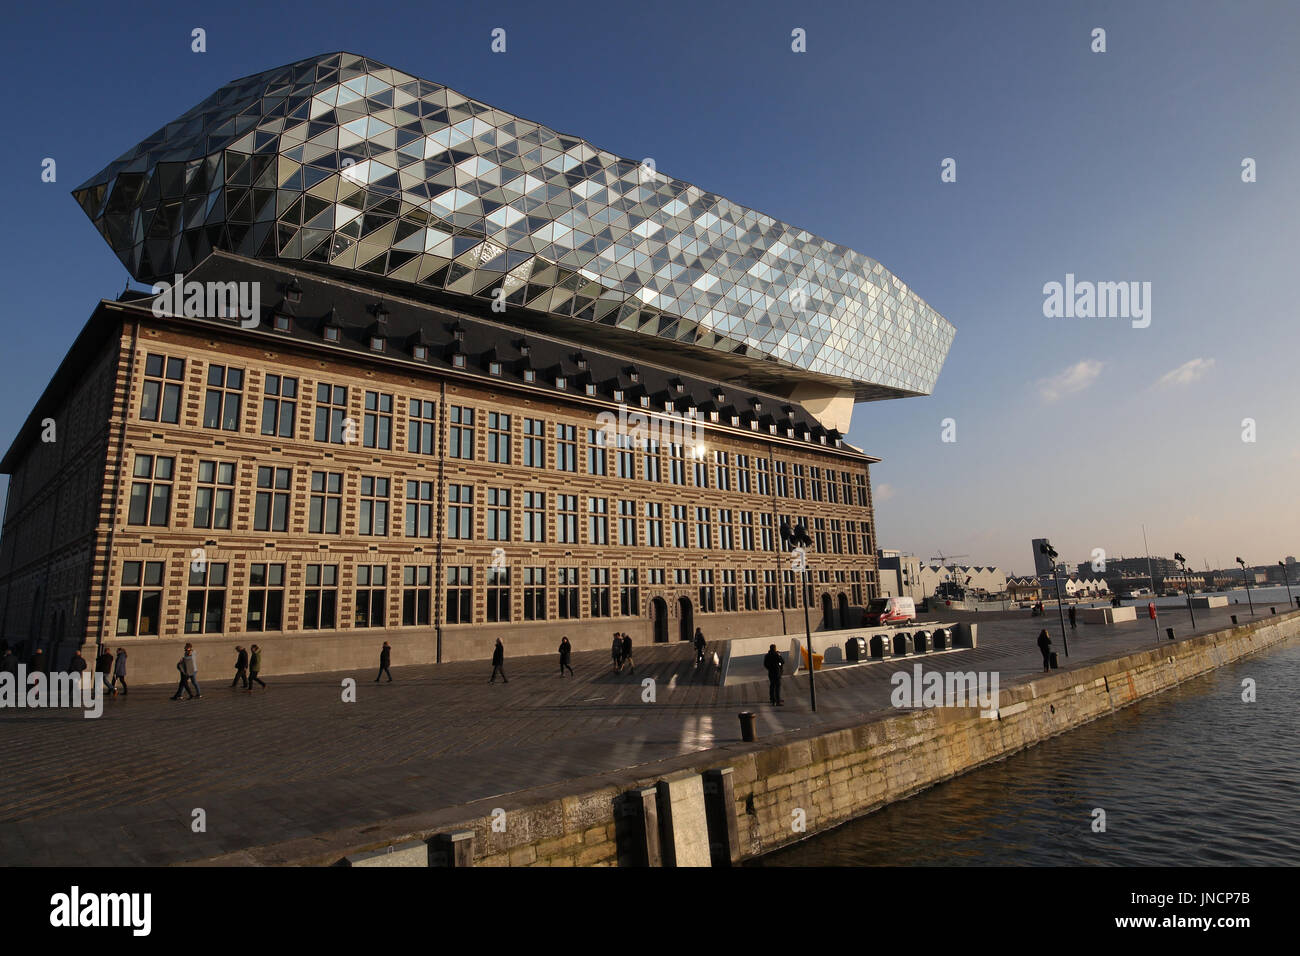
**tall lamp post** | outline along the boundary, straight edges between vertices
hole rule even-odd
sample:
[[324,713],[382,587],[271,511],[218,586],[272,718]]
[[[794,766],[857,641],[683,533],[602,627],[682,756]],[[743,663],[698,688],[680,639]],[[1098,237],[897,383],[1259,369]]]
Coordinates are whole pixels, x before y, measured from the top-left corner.
[[1295,603],[1292,598],[1292,595],[1289,584],[1289,576],[1286,565],[1284,561],[1279,561],[1278,564],[1282,568],[1288,596],[1288,608],[1293,607]]
[[1244,560],[1239,555],[1235,560],[1242,567],[1243,577],[1248,593],[1248,601],[1250,608],[1251,615],[1254,616],[1253,605],[1253,600],[1251,593],[1249,579],[1247,574]]
[[1174,559],[1181,565],[1185,583],[1185,588],[1187,596],[1187,602],[1192,628],[1195,629],[1195,620],[1190,589],[1190,581],[1186,566],[1186,559],[1181,553],[1175,552]]
[[1056,561],[1058,553],[1046,540],[1040,543],[1040,552],[1049,558],[1052,563],[1054,580],[1058,605],[1058,613],[1065,656],[1069,657],[1063,610],[1061,599],[1058,572]]
[[808,597],[807,593],[809,569],[806,558],[806,549],[812,545],[812,540],[808,534],[806,526],[802,521],[792,529],[787,519],[782,519],[780,532],[783,542],[787,547],[796,552],[794,558],[794,570],[802,574],[803,605],[809,663],[810,702],[812,711],[816,712],[815,680],[814,676],[815,670],[808,607]]

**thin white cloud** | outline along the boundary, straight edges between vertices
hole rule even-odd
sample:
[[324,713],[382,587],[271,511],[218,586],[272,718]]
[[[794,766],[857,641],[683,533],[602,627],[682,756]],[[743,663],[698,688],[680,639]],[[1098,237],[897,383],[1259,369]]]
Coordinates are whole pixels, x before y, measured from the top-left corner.
[[1054,402],[1066,395],[1081,391],[1091,385],[1098,377],[1103,367],[1103,362],[1086,358],[1051,377],[1039,380],[1037,384],[1041,395],[1046,402]]
[[1157,387],[1164,387],[1190,384],[1200,379],[1214,367],[1215,359],[1196,358],[1189,361],[1163,375],[1157,382]]
[[895,491],[890,484],[883,483],[876,486],[874,496],[874,500],[879,501],[883,501],[888,500],[894,496]]

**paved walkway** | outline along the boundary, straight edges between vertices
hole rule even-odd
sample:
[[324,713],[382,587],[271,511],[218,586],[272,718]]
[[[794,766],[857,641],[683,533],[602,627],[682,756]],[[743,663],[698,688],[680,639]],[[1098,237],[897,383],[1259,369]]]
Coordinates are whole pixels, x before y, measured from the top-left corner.
[[[704,750],[739,739],[738,710],[759,710],[759,733],[765,737],[889,709],[890,674],[913,663],[883,662],[817,673],[818,713],[809,711],[807,677],[785,681],[786,706],[770,707],[765,683],[720,688],[697,679],[688,645],[638,647],[635,674],[614,675],[602,651],[574,655],[575,678],[558,678],[556,657],[507,660],[509,684],[488,685],[489,664],[474,662],[393,669],[397,682],[374,684],[371,672],[277,678],[272,670],[263,674],[271,687],[248,694],[228,689],[231,672],[208,669],[198,675],[205,694],[200,700],[171,702],[172,686],[135,687],[128,696],[106,701],[102,718],[88,721],[77,711],[0,711],[0,865],[113,865],[178,863],[348,827],[375,825],[394,816],[450,807],[498,795],[506,809],[528,801],[519,791]],[[978,648],[925,656],[925,668],[998,671],[1003,688],[1042,672],[1034,641],[1043,622],[1022,612],[969,615],[980,623]],[[1079,625],[1062,666],[1077,666],[1155,643],[1155,630],[1146,620],[1108,627]],[[1196,613],[1201,632],[1229,626],[1227,610]],[[340,681],[347,676],[358,677],[358,702],[342,703]],[[1176,623],[1180,637],[1190,633],[1185,612],[1162,615],[1161,627]],[[643,704],[641,679],[655,678],[657,701]],[[207,832],[191,832],[193,809],[206,811]],[[831,634],[813,636],[819,651]]]

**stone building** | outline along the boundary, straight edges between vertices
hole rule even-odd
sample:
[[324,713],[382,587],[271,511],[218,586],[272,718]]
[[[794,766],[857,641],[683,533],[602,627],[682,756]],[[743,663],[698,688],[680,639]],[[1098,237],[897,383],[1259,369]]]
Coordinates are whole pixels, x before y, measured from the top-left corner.
[[[553,652],[563,634],[580,650],[607,647],[615,630],[640,643],[782,634],[802,628],[799,587],[780,534],[782,520],[807,522],[809,603],[821,628],[845,627],[877,589],[869,455],[844,440],[853,402],[928,392],[952,338],[952,327],[873,260],[562,135],[360,57],[337,53],[259,74],[226,87],[75,190],[75,196],[136,279],[156,288],[99,303],[1,463],[11,478],[0,543],[0,634],[12,643],[46,646],[56,667],[79,645],[127,645],[137,680],[170,680],[180,643],[192,639],[210,668],[238,643],[260,642],[270,672],[305,672],[370,665],[387,639],[397,664],[486,658],[500,635],[512,655]],[[782,295],[796,283],[808,296],[796,309]]]

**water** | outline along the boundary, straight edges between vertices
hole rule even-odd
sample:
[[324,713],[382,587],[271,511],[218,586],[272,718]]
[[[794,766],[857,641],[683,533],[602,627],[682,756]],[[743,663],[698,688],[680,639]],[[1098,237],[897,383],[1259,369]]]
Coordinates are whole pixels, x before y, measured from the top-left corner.
[[[1295,638],[1281,648],[1229,665],[992,765],[957,778],[836,829],[765,857],[758,865],[779,866],[974,865],[1243,865],[1300,865],[1300,648]],[[1242,702],[1242,680],[1256,681],[1257,702]],[[1094,808],[1105,810],[1106,832],[1092,832]]]

